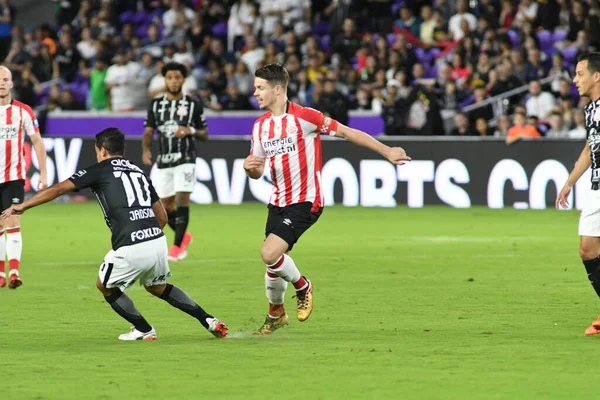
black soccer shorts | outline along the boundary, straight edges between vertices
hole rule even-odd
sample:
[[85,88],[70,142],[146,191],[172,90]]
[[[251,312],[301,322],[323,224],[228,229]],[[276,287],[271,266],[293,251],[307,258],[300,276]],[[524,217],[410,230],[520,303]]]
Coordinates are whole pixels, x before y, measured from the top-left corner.
[[298,241],[302,234],[310,228],[318,219],[322,213],[323,207],[315,212],[310,211],[313,205],[311,202],[304,202],[284,207],[280,207],[269,204],[268,207],[269,211],[265,231],[265,237],[272,233],[278,236],[288,243],[289,247],[287,251],[292,250],[293,245]]
[[16,180],[0,184],[0,212],[5,210],[9,208],[12,204],[19,204],[23,203],[24,199],[24,192],[25,180]]

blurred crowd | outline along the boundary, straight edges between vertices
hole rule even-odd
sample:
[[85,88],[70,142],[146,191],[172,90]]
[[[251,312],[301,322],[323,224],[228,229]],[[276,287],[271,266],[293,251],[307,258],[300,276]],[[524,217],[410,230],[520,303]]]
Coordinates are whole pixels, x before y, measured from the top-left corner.
[[[166,91],[160,70],[166,61],[179,61],[190,68],[183,91],[201,100],[208,109],[219,111],[258,109],[253,94],[253,72],[263,64],[282,62],[290,72],[289,97],[295,102],[318,109],[346,124],[349,109],[379,113],[385,121],[385,134],[560,137],[585,137],[582,108],[589,99],[580,99],[571,82],[577,55],[600,47],[600,8],[596,0],[403,0],[56,0],[56,25],[16,26],[10,0],[0,0],[0,57],[14,73],[15,97],[45,113],[63,110],[108,110],[123,112],[147,109],[150,99]],[[501,110],[485,100],[526,85],[528,90],[505,101]],[[442,115],[444,110],[455,111],[453,129],[446,129]]]

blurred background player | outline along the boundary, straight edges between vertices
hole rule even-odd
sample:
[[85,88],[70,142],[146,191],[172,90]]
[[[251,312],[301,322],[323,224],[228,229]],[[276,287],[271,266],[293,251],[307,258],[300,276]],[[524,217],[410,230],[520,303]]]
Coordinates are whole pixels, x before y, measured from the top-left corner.
[[[40,174],[37,186],[38,190],[44,190],[47,186],[46,163],[46,153],[44,143],[40,135],[38,122],[32,110],[28,105],[12,99],[11,91],[13,87],[12,74],[8,68],[0,65],[0,207],[2,211],[9,208],[13,204],[21,204],[24,200],[24,193],[26,174],[26,162],[24,152],[25,134],[29,137],[33,145],[38,161]],[[6,286],[7,280],[5,265],[6,258],[8,258],[9,267],[8,288],[15,289],[23,284],[19,274],[19,269],[22,250],[22,240],[19,215],[15,215],[0,221],[0,288]]]
[[158,193],[168,214],[168,224],[175,232],[175,240],[169,251],[169,260],[183,260],[187,255],[187,248],[192,239],[192,235],[186,232],[189,220],[189,211],[190,195],[193,190],[195,181],[195,145],[194,138],[207,141],[208,133],[202,103],[183,93],[182,88],[188,72],[187,67],[180,63],[170,62],[163,67],[162,74],[165,78],[166,94],[153,99],[147,113],[143,138],[143,163],[148,166],[152,165],[151,145],[155,129],[159,133],[159,153],[156,159],[158,169],[154,181]]
[[112,233],[112,247],[101,264],[96,286],[115,312],[133,325],[131,331],[119,336],[119,340],[157,340],[156,332],[139,312],[131,299],[123,291],[137,281],[150,293],[195,318],[214,336],[224,339],[228,329],[222,322],[207,313],[180,288],[166,283],[171,274],[168,263],[168,245],[162,229],[167,222],[167,215],[154,188],[140,168],[124,158],[125,144],[124,134],[116,128],[108,128],[96,135],[95,149],[98,163],[76,173],[68,179],[54,185],[21,204],[12,206],[3,213],[4,218],[18,215],[31,208],[73,191],[89,188],[95,193],[101,206],[106,222]]
[[[590,282],[600,298],[600,53],[594,52],[585,54],[580,57],[576,66],[576,72],[573,80],[581,96],[589,97],[591,101],[585,108],[585,125],[587,132],[587,141],[572,172],[557,197],[556,208],[567,208],[569,204],[569,198],[572,188],[583,174],[591,167],[591,188],[580,217],[579,226],[580,244],[579,253],[588,275]],[[585,330],[585,335],[593,335],[600,334],[600,317]]]
[[288,323],[288,317],[284,309],[284,298],[288,282],[292,283],[296,290],[298,321],[305,321],[311,314],[313,307],[313,284],[301,274],[289,253],[302,234],[316,222],[322,213],[324,202],[321,186],[321,155],[320,134],[340,137],[377,152],[394,164],[402,165],[410,159],[401,147],[391,148],[361,131],[347,127],[313,109],[303,107],[288,101],[287,90],[289,79],[288,71],[280,64],[268,64],[255,71],[255,96],[261,109],[267,109],[266,113],[255,122],[252,134],[250,155],[245,159],[244,168],[249,178],[258,179],[262,177],[267,158],[274,189],[268,204],[269,211],[265,231],[266,238],[261,249],[261,255],[267,269],[265,276],[266,295],[269,300],[269,311],[263,326],[254,334],[267,336]]

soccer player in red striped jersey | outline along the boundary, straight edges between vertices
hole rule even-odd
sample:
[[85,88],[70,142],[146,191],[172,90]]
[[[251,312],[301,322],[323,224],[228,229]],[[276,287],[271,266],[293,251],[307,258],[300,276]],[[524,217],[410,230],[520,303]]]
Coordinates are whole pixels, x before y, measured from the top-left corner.
[[267,160],[274,189],[268,207],[269,211],[265,231],[266,238],[261,249],[262,260],[266,265],[265,284],[267,297],[269,301],[269,311],[263,326],[254,334],[267,336],[288,323],[288,317],[284,309],[284,297],[288,282],[292,283],[296,290],[298,320],[305,321],[311,314],[313,307],[313,283],[302,275],[289,254],[301,235],[317,221],[322,212],[324,201],[321,186],[321,169],[322,165],[320,134],[340,137],[377,152],[394,164],[401,165],[410,160],[404,149],[385,145],[364,132],[345,126],[315,110],[288,101],[287,88],[289,77],[287,70],[279,64],[269,64],[255,71],[255,92],[260,108],[268,111],[255,122],[252,134],[250,155],[245,159],[244,166],[247,175],[253,179],[261,179]]
[[[33,145],[39,164],[40,176],[39,174],[38,191],[47,188],[46,161],[46,153],[43,140],[40,135],[38,122],[32,110],[28,105],[12,99],[11,92],[13,85],[11,70],[0,65],[0,208],[3,212],[13,204],[21,204],[24,200],[24,191],[26,175],[26,162],[24,152],[25,135],[29,137]],[[15,289],[21,285],[22,281],[19,275],[19,267],[22,251],[22,240],[20,226],[20,217],[16,215],[0,221],[0,288],[6,286],[8,279],[8,288]],[[9,274],[7,278],[5,267],[5,259],[8,258],[9,268]]]

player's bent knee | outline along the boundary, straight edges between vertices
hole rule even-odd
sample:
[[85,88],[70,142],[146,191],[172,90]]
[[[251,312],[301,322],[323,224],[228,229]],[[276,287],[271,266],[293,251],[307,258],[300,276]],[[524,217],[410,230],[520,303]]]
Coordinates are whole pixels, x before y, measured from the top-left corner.
[[162,285],[145,286],[146,291],[147,291],[151,294],[157,297],[160,297],[164,291],[166,287],[166,284],[160,284]]
[[598,250],[596,246],[589,245],[581,243],[583,244],[580,245],[579,252],[580,256],[582,260],[592,260],[597,257],[598,257]]
[[278,251],[274,249],[263,246],[261,250],[261,256],[264,263],[268,265],[272,265],[278,261],[282,254]]
[[108,296],[112,294],[113,291],[105,287],[102,282],[98,279],[96,282],[96,287],[104,296]]

